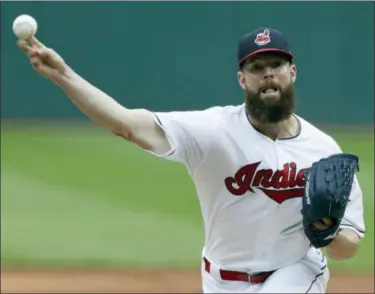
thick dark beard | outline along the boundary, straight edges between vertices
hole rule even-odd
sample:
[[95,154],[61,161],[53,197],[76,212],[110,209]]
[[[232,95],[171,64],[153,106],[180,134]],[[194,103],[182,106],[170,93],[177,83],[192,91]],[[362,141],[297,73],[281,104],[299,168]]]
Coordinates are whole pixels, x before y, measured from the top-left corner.
[[263,100],[260,96],[261,92],[254,93],[246,89],[245,93],[246,97],[246,106],[248,114],[253,118],[260,123],[277,123],[286,119],[291,116],[294,110],[296,102],[294,88],[294,84],[290,84],[286,89],[280,90],[281,96],[276,102],[268,102],[267,100]]

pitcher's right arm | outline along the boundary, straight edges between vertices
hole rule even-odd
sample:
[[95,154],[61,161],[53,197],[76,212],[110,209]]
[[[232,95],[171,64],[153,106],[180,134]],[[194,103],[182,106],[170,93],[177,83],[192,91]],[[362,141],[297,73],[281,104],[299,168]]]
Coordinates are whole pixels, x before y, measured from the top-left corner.
[[215,107],[200,111],[151,112],[145,109],[129,109],[121,105],[114,99],[90,83],[75,72],[72,68],[67,65],[61,56],[52,49],[47,47],[34,37],[27,40],[19,40],[17,44],[29,59],[35,71],[39,74],[49,79],[64,91],[83,113],[100,125],[116,135],[120,136],[146,150],[160,157],[186,164],[191,171],[199,167],[205,159],[207,154],[214,148],[219,148],[217,131],[221,128],[217,126],[221,121],[220,117],[221,107]]
[[151,112],[145,109],[129,109],[121,105],[114,99],[96,87],[91,84],[76,73],[72,69],[68,68],[66,73],[53,80],[71,99],[83,113],[102,126],[111,132],[139,146],[144,149],[149,150],[155,153],[160,154],[166,153],[170,148],[170,146],[164,132],[155,121]]
[[47,47],[34,37],[31,37],[27,42],[23,40],[18,41],[18,45],[23,52],[28,56],[32,65],[36,72],[52,81],[57,85],[65,92],[84,114],[111,132],[126,139],[131,142],[136,144],[142,148],[158,154],[165,154],[171,147],[165,134],[162,128],[156,123],[152,113],[144,109],[128,109],[121,105],[111,97],[91,84],[80,76],[66,64],[60,55],[50,48]]

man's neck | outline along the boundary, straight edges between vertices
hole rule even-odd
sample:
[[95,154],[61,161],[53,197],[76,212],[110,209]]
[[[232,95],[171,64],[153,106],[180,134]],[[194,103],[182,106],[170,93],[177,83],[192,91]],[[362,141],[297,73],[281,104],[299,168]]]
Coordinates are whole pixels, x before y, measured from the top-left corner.
[[290,138],[298,135],[299,131],[299,125],[297,120],[295,116],[291,114],[291,116],[284,120],[278,123],[273,124],[271,123],[261,123],[257,121],[252,117],[248,117],[251,124],[259,131],[266,136],[272,139],[272,140]]

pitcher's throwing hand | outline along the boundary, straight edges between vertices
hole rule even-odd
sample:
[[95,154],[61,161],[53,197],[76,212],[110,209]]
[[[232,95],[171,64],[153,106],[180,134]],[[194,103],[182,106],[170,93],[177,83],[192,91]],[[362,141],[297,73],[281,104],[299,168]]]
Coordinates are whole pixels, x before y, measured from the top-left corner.
[[52,49],[47,47],[43,44],[34,36],[33,36],[26,40],[18,40],[17,43],[19,47],[25,54],[29,59],[32,65],[36,72],[43,76],[52,80],[57,78],[66,73],[67,67],[62,57]]

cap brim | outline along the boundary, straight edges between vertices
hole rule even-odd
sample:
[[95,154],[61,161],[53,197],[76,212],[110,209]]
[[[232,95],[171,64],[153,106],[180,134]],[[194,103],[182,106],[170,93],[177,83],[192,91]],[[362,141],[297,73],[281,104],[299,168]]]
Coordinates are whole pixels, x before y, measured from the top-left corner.
[[237,63],[240,65],[246,60],[252,56],[253,56],[260,53],[267,52],[271,52],[282,53],[289,57],[291,59],[293,59],[293,55],[288,51],[283,50],[276,48],[265,48],[261,49],[254,51],[246,56]]

